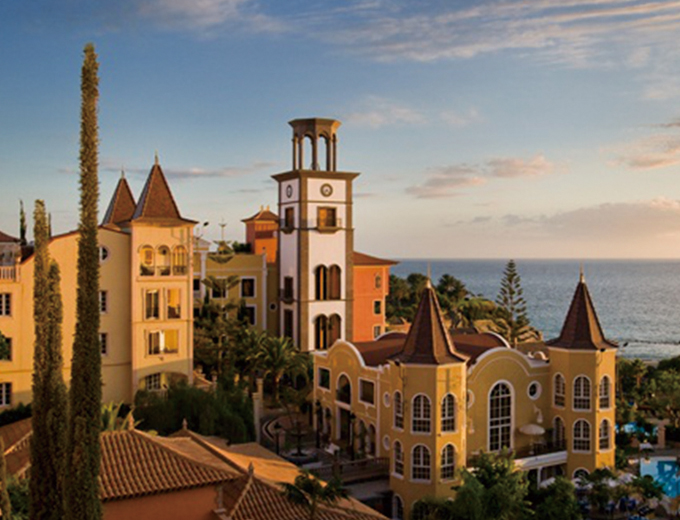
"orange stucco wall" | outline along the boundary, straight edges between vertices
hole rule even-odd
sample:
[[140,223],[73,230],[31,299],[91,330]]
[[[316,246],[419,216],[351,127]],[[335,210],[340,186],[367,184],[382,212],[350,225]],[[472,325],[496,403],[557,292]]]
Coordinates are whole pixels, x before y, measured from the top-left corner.
[[216,491],[213,485],[201,488],[123,500],[107,502],[103,503],[103,520],[157,519],[168,520],[212,520],[216,518],[213,512],[216,507]]
[[[369,341],[375,338],[374,328],[379,326],[381,334],[385,332],[385,300],[389,290],[389,266],[354,266],[354,342]],[[375,313],[374,305],[376,301],[380,301],[380,313]],[[376,280],[380,276],[380,283],[378,288]]]

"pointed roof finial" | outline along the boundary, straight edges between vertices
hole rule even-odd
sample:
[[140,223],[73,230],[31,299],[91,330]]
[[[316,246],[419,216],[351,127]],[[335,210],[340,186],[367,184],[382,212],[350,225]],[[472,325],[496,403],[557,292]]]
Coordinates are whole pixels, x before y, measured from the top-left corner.
[[182,422],[182,430],[186,431],[187,429],[188,431],[188,423],[185,417]]
[[158,152],[156,149],[155,154],[154,164],[157,166],[159,165],[159,159]]
[[585,283],[585,280],[583,263],[581,261],[580,266],[579,282],[581,283]]
[[432,288],[431,275],[431,264],[432,263],[428,262],[427,267],[427,273],[426,288],[430,289]]
[[121,168],[121,179],[125,179],[125,170],[123,165]]
[[254,465],[252,461],[251,461],[248,468],[248,472],[249,476],[253,476],[254,472]]

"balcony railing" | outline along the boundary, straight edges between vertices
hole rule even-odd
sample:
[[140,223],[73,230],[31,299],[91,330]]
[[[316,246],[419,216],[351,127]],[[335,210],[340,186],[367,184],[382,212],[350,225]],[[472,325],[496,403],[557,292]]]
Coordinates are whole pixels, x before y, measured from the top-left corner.
[[303,221],[303,227],[309,229],[317,229],[321,231],[334,231],[342,228],[342,219],[338,218],[329,218],[321,219],[313,218],[311,219],[307,219]]
[[[523,459],[529,459],[536,457],[553,454],[565,451],[566,453],[566,441],[556,442],[541,442],[519,448],[511,451],[516,463],[520,466],[523,465],[519,462]],[[475,466],[478,459],[479,455],[471,455],[467,460],[467,467]]]
[[389,458],[385,457],[371,458],[322,466],[312,471],[321,479],[327,481],[336,476],[345,484],[357,482],[389,478]]
[[12,265],[13,266],[0,266],[0,281],[7,281],[12,282],[16,281],[17,277],[17,270],[18,270],[16,266]]
[[279,291],[279,299],[285,303],[291,303],[294,299],[292,287],[289,291],[285,288],[280,288]]

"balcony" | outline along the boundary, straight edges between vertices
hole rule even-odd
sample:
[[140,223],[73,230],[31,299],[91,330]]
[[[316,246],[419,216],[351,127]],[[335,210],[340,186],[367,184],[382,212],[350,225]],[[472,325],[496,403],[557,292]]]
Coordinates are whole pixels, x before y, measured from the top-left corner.
[[292,303],[294,299],[293,292],[292,288],[280,288],[279,291],[279,297],[281,301],[288,304]]
[[337,231],[342,228],[342,219],[336,218],[314,218],[303,221],[303,227],[307,229],[315,229],[322,233],[333,233]]
[[[563,464],[567,462],[567,456],[566,443],[563,441],[556,443],[552,442],[542,443],[536,443],[530,446],[525,446],[513,451],[515,466],[519,469],[526,471],[539,468]],[[477,457],[474,455],[467,460],[467,466],[471,467],[475,465]]]
[[17,281],[18,273],[18,268],[14,265],[9,266],[0,266],[0,282],[13,282]]

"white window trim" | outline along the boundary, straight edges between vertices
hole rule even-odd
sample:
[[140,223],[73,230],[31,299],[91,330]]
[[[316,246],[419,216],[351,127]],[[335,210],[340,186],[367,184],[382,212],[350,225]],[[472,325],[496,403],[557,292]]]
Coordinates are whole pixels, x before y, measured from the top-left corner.
[[510,391],[511,404],[510,415],[510,446],[506,447],[509,451],[514,449],[514,441],[515,423],[516,419],[515,415],[515,403],[516,403],[514,386],[508,380],[498,380],[493,383],[488,392],[487,397],[487,409],[486,413],[487,433],[487,450],[491,453],[496,453],[501,450],[491,450],[490,444],[491,440],[490,407],[490,400],[493,389],[501,383],[507,385]]
[[[345,372],[341,372],[336,379],[334,392],[333,397],[335,403],[340,406],[348,409],[351,407],[354,396],[352,390],[352,381],[349,375]],[[346,403],[337,399],[339,384],[339,382],[343,375],[345,376],[349,382],[350,390],[350,403]]]
[[[440,471],[439,482],[450,482],[455,480],[456,456],[458,452],[455,445],[452,443],[446,443],[440,451]],[[454,472],[452,477],[448,478],[442,478],[441,473],[444,466],[441,462],[441,456],[443,452],[450,445],[453,449],[453,466]]]
[[[13,301],[12,294],[14,293],[8,292],[0,293],[0,318],[11,318],[13,314]],[[4,309],[6,304],[4,300],[9,300],[9,313],[4,313]]]
[[[324,392],[330,392],[331,390],[331,372],[329,368],[323,367],[318,367],[317,372],[317,378],[318,378],[316,387],[320,390]],[[321,379],[320,374],[321,370],[324,370],[328,372],[328,388],[321,386],[320,383]]]
[[[159,321],[161,318],[161,289],[144,289],[144,303],[143,305],[144,321]],[[158,317],[148,317],[148,310],[149,310],[147,298],[149,294],[156,293],[158,296]]]
[[397,431],[403,432],[406,418],[405,419],[404,394],[399,390],[395,390],[393,397],[393,402],[397,402],[395,397],[397,393],[400,395],[401,407],[401,414],[400,414],[402,421],[402,427],[396,427],[396,417],[397,416],[396,411],[397,409],[395,404],[394,410],[392,414],[392,428]]
[[[612,384],[611,379],[608,375],[604,375],[600,380],[600,384],[598,384],[598,397],[597,395],[598,403],[598,409],[603,410],[611,410],[612,406]],[[607,395],[608,401],[608,406],[604,407],[601,407],[601,401],[600,386],[605,378],[608,382],[608,391]]]
[[[597,435],[598,442],[597,446],[598,452],[603,453],[607,453],[612,451],[612,445],[614,444],[612,441],[612,429],[611,422],[606,418],[601,420],[598,426],[598,437]],[[608,426],[607,429],[608,448],[604,449],[600,448],[600,441],[602,438],[600,435],[600,429],[603,422],[606,421]]]
[[[542,394],[542,386],[539,381],[533,380],[527,385],[527,396],[530,400],[535,401],[539,399]],[[531,396],[530,393],[530,389],[532,385],[536,385],[538,389],[537,392],[535,396]]]
[[[411,401],[411,410],[410,431],[412,435],[423,436],[428,436],[432,435],[434,429],[433,426],[433,415],[436,419],[436,413],[433,413],[432,401],[427,394],[423,393],[419,393],[414,395]],[[414,406],[416,398],[423,395],[429,404],[430,411],[429,424],[429,432],[418,432],[414,431],[414,414],[415,406]],[[418,420],[424,420],[423,418]]]
[[[255,277],[249,276],[244,276],[246,277],[241,277],[239,281],[239,292],[240,298],[257,298],[257,281]],[[245,280],[252,280],[253,284],[253,295],[251,296],[244,296],[243,293],[243,281]]]
[[[410,467],[410,475],[409,482],[420,484],[431,483],[432,481],[432,473],[433,469],[432,458],[432,454],[428,446],[420,443],[413,446],[411,450]],[[414,463],[415,459],[414,455],[415,451],[418,447],[422,447],[426,449],[429,455],[430,462],[429,467],[430,479],[419,479],[413,478],[413,474],[415,467]]]
[[[459,429],[458,425],[459,421],[458,406],[458,401],[455,395],[451,392],[447,392],[443,397],[440,403],[440,433],[453,434],[457,433]],[[443,427],[444,416],[443,413],[443,405],[444,401],[449,395],[453,397],[453,412],[454,430],[444,430]]]
[[[401,447],[402,461],[402,469],[403,473],[401,475],[395,471],[396,465],[396,455],[390,458],[391,471],[391,475],[396,478],[402,480],[404,479],[404,475],[406,471],[406,464],[404,446],[398,439],[393,442],[392,447],[398,443],[399,443]],[[393,448],[393,453],[397,454],[396,452]]]
[[243,307],[254,309],[254,311],[253,315],[254,319],[251,325],[253,326],[257,326],[258,320],[258,314],[257,309],[258,311],[258,306],[256,305],[246,305]]
[[[0,386],[4,387],[3,388],[1,392],[0,393],[4,400],[8,395],[9,397],[8,401],[7,403],[3,402],[0,402],[0,408],[4,408],[11,407],[12,405],[12,398],[13,394],[12,383],[11,381],[3,381],[5,382],[0,382]],[[6,393],[4,388],[5,385],[9,385],[9,392],[8,394]]]
[[[588,454],[592,453],[593,443],[593,431],[592,426],[588,420],[580,418],[574,421],[571,428],[571,447],[573,453]],[[575,449],[576,438],[575,433],[575,425],[580,421],[584,421],[588,426],[589,433],[588,438],[588,442],[591,449],[585,450],[579,450]],[[583,440],[582,438],[578,440]]]
[[[102,357],[108,357],[109,353],[109,342],[108,333],[106,332],[101,332],[99,333],[100,343],[100,353]],[[106,338],[105,339],[105,345],[106,349],[105,352],[102,352],[101,345],[102,341],[102,337]]]
[[[358,377],[358,401],[366,406],[375,408],[376,404],[377,396],[376,397],[377,391],[377,387],[376,382],[366,378]],[[373,403],[368,402],[363,400],[361,394],[361,387],[362,381],[373,384]]]
[[[572,411],[577,412],[591,412],[593,403],[593,389],[592,380],[587,376],[583,374],[578,374],[580,375],[575,376],[572,382],[572,390],[571,394],[572,402]],[[576,400],[576,380],[582,377],[585,378],[589,384],[589,389],[588,408],[575,408]],[[584,399],[582,396],[580,399]]]
[[[180,329],[176,328],[169,328],[165,329],[154,329],[145,331],[145,357],[150,358],[156,358],[168,355],[172,356],[176,356],[180,354]],[[177,337],[178,341],[177,350],[173,352],[165,351],[165,334],[170,331],[177,331]],[[156,354],[149,352],[149,342],[148,344],[149,335],[155,333],[159,333],[159,346],[160,352]]]
[[[563,409],[566,407],[567,397],[567,390],[566,379],[562,373],[558,371],[552,379],[552,406],[559,409]],[[564,400],[564,405],[559,405],[555,404],[555,398],[557,394],[556,391],[556,381],[559,375],[564,383],[564,392],[562,396]]]
[[393,511],[392,520],[407,520],[404,518],[399,518],[396,514],[396,503],[397,499],[401,502],[402,510],[405,510],[403,498],[398,494],[396,493],[393,494],[392,507]]
[[583,467],[578,467],[580,468],[575,469],[573,473],[572,474],[572,479],[578,478],[577,475],[577,473],[581,472],[585,472],[586,475],[589,475],[590,473],[587,469]]

